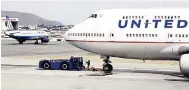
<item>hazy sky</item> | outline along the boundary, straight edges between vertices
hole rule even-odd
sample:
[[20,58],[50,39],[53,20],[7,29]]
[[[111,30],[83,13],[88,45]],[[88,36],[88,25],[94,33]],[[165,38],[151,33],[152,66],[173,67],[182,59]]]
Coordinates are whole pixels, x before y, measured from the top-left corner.
[[92,13],[96,11],[101,9],[118,8],[145,8],[146,6],[149,8],[189,8],[189,0],[123,0],[110,0],[112,1],[104,0],[61,0],[63,1],[57,0],[19,0],[21,1],[15,0],[3,0],[1,3],[1,10],[14,11],[26,12],[35,14],[46,19],[51,20],[56,20],[61,22],[64,24],[74,24],[78,23],[82,21],[86,18]]

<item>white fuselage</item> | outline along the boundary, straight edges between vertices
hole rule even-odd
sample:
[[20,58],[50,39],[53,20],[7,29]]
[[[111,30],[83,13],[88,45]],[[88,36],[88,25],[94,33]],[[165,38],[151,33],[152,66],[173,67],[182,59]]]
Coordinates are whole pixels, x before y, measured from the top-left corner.
[[184,12],[189,10],[189,9],[112,9],[106,10],[97,11],[86,20],[79,24],[75,26],[67,32],[65,33],[64,38],[73,45],[81,49],[91,52],[107,56],[138,59],[155,59],[153,60],[162,59],[166,59],[179,60],[181,55],[189,53],[189,15],[182,13]]
[[18,39],[29,40],[33,40],[37,38],[49,36],[49,34],[47,32],[43,31],[31,30],[33,31],[29,30],[12,30],[14,31],[9,31],[5,32],[5,34],[13,38]]

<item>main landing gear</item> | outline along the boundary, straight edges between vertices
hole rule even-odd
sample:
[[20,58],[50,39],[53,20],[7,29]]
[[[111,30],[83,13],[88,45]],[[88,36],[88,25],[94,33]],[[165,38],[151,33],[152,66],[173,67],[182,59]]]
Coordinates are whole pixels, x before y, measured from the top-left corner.
[[23,41],[19,41],[19,44],[23,44]]
[[37,39],[34,44],[38,44],[39,43],[38,40],[39,39]]
[[18,44],[23,44],[24,41],[25,43],[25,40],[20,39],[16,40],[20,43]]
[[102,57],[104,62],[103,67],[103,71],[106,73],[111,73],[113,69],[113,67],[110,63],[112,62],[108,59],[111,57],[107,56],[104,56]]

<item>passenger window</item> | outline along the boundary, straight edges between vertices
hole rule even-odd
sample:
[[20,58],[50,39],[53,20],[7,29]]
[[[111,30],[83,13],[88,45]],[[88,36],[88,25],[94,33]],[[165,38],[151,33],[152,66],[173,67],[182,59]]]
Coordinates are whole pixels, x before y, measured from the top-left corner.
[[125,19],[125,16],[123,16],[123,19]]
[[85,36],[85,33],[83,33],[83,36]]
[[168,18],[167,17],[166,15],[164,19]]
[[126,33],[126,37],[129,37],[128,33],[127,35]]
[[149,37],[151,37],[151,34],[149,34]]
[[142,20],[144,17],[145,16],[142,16]]
[[156,37],[158,37],[156,33],[155,36]]
[[154,37],[154,34],[152,34],[152,37]]
[[94,36],[96,36],[96,33],[94,33]]
[[184,37],[184,34],[182,34],[182,37]]
[[172,37],[172,34],[170,34],[170,37]]
[[87,32],[85,35],[88,36]]
[[145,34],[146,37],[148,37],[148,34]]
[[110,37],[113,37],[114,35],[115,34],[110,34]]
[[91,33],[91,36],[93,36],[93,33]]
[[181,37],[181,34],[179,34],[179,37]]
[[177,16],[175,16],[175,19],[177,19]]

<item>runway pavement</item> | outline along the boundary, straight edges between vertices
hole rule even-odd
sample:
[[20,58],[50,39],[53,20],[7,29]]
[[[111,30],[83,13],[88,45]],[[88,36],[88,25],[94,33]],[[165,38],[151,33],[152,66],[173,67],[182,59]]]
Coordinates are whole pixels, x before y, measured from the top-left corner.
[[143,63],[142,61],[132,62],[127,63],[120,61],[124,59],[117,60],[119,61],[114,60],[112,64],[114,66],[114,70],[112,75],[102,76],[94,76],[102,73],[99,71],[95,72],[89,71],[72,71],[50,70],[38,70],[38,62],[40,59],[48,56],[57,57],[57,54],[61,54],[66,57],[66,55],[73,55],[77,54],[79,55],[83,55],[88,58],[99,59],[99,60],[93,62],[92,59],[91,66],[102,68],[102,62],[98,56],[93,55],[88,52],[78,49],[68,43],[64,42],[51,42],[47,44],[43,45],[42,44],[38,45],[34,45],[33,42],[27,42],[26,44],[20,45],[15,41],[11,41],[1,40],[2,44],[1,50],[2,48],[1,69],[1,75],[2,80],[1,82],[2,90],[44,90],[188,90],[189,86],[189,78],[181,75],[179,68],[178,63],[172,65],[167,63],[162,64],[150,63],[152,62]]
[[13,56],[20,56],[37,55],[51,55],[64,54],[62,55],[67,54],[79,54],[77,53],[81,54],[90,53],[85,51],[84,51],[75,47],[64,41],[52,41],[48,43],[44,44],[39,44],[37,45],[32,43],[35,41],[28,41],[23,44],[17,44],[19,43],[15,40],[1,40],[1,52],[2,57]]
[[[13,65],[15,66],[7,65],[2,65],[2,73],[1,71],[2,79],[2,90],[11,90],[15,89],[20,90],[61,90],[59,89],[66,90],[126,90],[124,89],[131,90],[188,90],[189,84],[189,79],[181,75],[178,70],[174,69],[167,70],[159,69],[152,69],[149,67],[144,69],[140,69],[143,67],[139,64],[125,64],[125,68],[123,69],[117,68],[113,71],[113,75],[101,76],[94,76],[97,75],[102,72],[96,71],[97,72],[87,71],[72,71],[50,70],[39,70],[36,65],[25,66],[19,65]],[[116,66],[119,66],[119,63],[115,63]],[[97,64],[101,64],[99,63],[94,63]],[[129,66],[131,67],[126,67]]]

